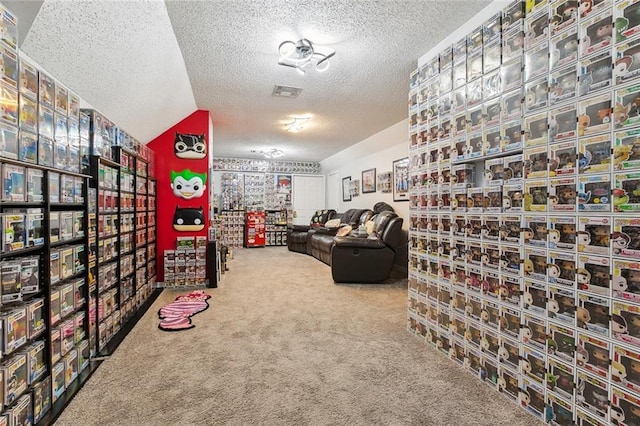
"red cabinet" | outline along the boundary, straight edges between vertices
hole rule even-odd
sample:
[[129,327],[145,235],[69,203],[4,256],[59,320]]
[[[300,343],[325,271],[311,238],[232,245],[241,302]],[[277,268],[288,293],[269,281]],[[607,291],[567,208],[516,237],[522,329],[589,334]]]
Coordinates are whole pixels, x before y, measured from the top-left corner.
[[245,214],[245,247],[265,247],[265,233],[266,229],[265,224],[265,211],[247,211]]

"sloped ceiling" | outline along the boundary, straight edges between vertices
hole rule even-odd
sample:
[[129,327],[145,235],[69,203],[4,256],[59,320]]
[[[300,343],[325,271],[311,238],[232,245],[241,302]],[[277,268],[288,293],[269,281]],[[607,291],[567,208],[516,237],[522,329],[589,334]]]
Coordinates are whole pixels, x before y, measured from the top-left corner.
[[[407,78],[420,56],[491,2],[487,0],[434,1],[415,0],[393,1],[359,0],[292,1],[278,0],[185,0],[85,1],[47,0],[43,2],[5,2],[19,17],[23,51],[60,81],[141,141],[147,142],[196,109],[209,110],[214,124],[214,156],[259,158],[259,151],[273,147],[284,149],[287,159],[319,161],[407,117]],[[279,43],[286,40],[295,41],[303,37],[336,50],[330,69],[322,75],[310,70],[305,77],[277,64]],[[283,124],[292,114],[312,113],[308,129],[293,135],[284,131]],[[302,88],[302,94],[296,99],[276,98],[271,96],[275,84]]]

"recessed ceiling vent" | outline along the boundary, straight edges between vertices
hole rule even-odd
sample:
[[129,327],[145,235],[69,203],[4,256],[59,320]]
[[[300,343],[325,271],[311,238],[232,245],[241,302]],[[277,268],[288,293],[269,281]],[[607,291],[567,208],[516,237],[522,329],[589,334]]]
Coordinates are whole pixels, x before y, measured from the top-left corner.
[[303,90],[295,87],[275,85],[271,96],[279,97],[292,98],[297,98]]

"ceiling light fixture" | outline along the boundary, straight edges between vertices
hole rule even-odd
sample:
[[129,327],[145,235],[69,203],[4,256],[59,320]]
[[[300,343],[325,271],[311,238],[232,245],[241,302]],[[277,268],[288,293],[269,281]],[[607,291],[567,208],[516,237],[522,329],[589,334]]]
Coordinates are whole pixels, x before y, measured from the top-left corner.
[[261,151],[261,155],[262,153],[266,158],[271,159],[280,158],[284,156],[284,151],[283,151],[279,149],[273,148],[265,151]]
[[329,58],[335,55],[335,50],[327,48],[322,52],[315,48],[310,40],[303,38],[296,42],[288,41],[281,43],[278,49],[280,54],[280,58],[278,64],[296,69],[300,75],[304,75],[307,67],[315,60],[315,69],[319,72],[325,72],[329,67]]
[[286,131],[292,132],[294,133],[302,131],[305,127],[310,117],[294,117],[292,121],[284,125]]

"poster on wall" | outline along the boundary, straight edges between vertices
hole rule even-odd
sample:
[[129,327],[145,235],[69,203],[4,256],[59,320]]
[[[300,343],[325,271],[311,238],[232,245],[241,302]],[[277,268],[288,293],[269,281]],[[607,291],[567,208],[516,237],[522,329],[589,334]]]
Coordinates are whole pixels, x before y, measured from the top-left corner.
[[372,193],[376,192],[376,170],[374,167],[373,169],[369,169],[362,172],[362,194],[368,193]]
[[292,180],[292,176],[285,174],[277,174],[276,177],[276,190],[277,196],[281,203],[282,204],[291,204]]
[[342,179],[342,197],[344,202],[351,201],[352,199],[350,191],[350,187],[351,177],[349,176]]
[[350,194],[352,198],[357,197],[360,195],[360,179],[355,179],[357,180],[351,180],[350,182],[350,186],[349,191],[350,189]]
[[409,196],[408,192],[409,188],[409,160],[407,156],[405,158],[397,160],[393,162],[393,201],[409,201]]
[[377,179],[377,190],[383,193],[388,193],[392,192],[391,179],[392,173],[390,172],[386,172],[378,174]]

